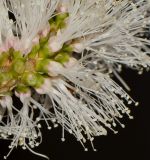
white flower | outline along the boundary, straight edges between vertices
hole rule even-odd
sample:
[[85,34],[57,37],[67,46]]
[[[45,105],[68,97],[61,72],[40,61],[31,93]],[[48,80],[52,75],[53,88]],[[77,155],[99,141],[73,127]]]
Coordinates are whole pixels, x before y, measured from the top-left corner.
[[[122,0],[117,1],[113,0],[14,0],[1,0],[0,5],[0,100],[0,138],[5,139],[11,139],[12,141],[9,147],[11,151],[3,158],[7,158],[15,147],[19,145],[24,149],[28,149],[34,154],[48,159],[48,157],[33,151],[32,148],[39,146],[42,141],[41,125],[40,122],[44,120],[49,130],[53,127],[62,126],[62,141],[65,141],[65,130],[74,135],[81,143],[86,151],[85,143],[87,139],[91,141],[92,147],[96,151],[93,145],[93,140],[95,136],[106,135],[108,129],[116,133],[116,124],[126,127],[120,122],[125,114],[131,119],[133,118],[130,114],[130,109],[125,105],[133,103],[138,105],[123,89],[110,78],[110,74],[114,74],[129,91],[129,88],[118,74],[121,70],[121,65],[126,65],[141,72],[143,67],[149,70],[150,64],[150,48],[149,50],[150,40],[143,37],[150,27],[150,16],[148,12],[150,5],[149,0],[138,0],[134,1]],[[14,95],[20,100],[21,105],[19,108],[14,102]]]
[[48,21],[54,12],[57,6],[58,2],[58,0],[35,0],[37,1],[29,0],[28,1],[24,0],[19,1],[17,0],[12,0],[14,1],[9,1],[9,10],[14,14],[16,21],[17,24],[15,29],[18,35],[19,33],[21,37],[20,41],[18,45],[20,45],[20,49],[25,49],[23,50],[26,54],[26,49],[30,48],[32,45],[32,40],[38,35],[36,34],[45,28],[46,28],[46,23],[47,25]]

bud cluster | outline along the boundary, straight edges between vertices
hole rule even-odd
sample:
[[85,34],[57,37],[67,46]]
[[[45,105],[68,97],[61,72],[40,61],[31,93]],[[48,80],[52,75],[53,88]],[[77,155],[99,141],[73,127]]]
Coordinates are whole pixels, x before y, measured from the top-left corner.
[[54,52],[50,47],[51,45],[50,40],[52,35],[54,36],[58,31],[61,28],[65,27],[65,19],[69,16],[68,13],[62,13],[55,16],[49,20],[50,29],[45,35],[44,31],[39,33],[40,34],[36,37],[31,50],[28,54],[24,55],[19,50],[15,50],[13,47],[9,48],[7,52],[2,52],[0,56],[0,94],[5,95],[10,94],[14,90],[18,92],[25,93],[29,91],[31,87],[35,89],[37,89],[41,87],[44,83],[46,79],[51,77],[58,76],[58,75],[59,74],[55,73],[55,68],[59,66],[63,68],[67,62],[71,59],[72,55],[73,48],[72,48],[71,44],[64,44],[59,50]]

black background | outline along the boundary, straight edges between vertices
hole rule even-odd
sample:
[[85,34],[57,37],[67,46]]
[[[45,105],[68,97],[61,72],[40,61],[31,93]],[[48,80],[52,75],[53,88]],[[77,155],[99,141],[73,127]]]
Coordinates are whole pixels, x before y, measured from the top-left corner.
[[[108,136],[103,136],[95,138],[94,142],[95,148],[99,151],[94,152],[89,144],[87,144],[89,151],[85,152],[81,145],[76,140],[72,135],[66,133],[66,141],[61,143],[61,127],[49,131],[43,126],[42,131],[43,129],[43,142],[35,151],[45,154],[50,157],[50,160],[60,160],[58,159],[66,160],[70,160],[74,159],[79,160],[110,160],[108,159],[116,160],[114,159],[120,160],[124,159],[128,160],[133,159],[146,160],[150,160],[150,100],[150,73],[146,73],[146,72],[142,75],[138,75],[137,72],[129,70],[130,69],[125,69],[121,74],[123,78],[128,84],[132,89],[129,93],[134,99],[139,101],[140,103],[139,107],[132,107],[132,114],[135,118],[132,120],[124,119],[126,127],[123,129],[119,127],[119,133],[115,135],[113,133],[109,133]],[[11,160],[43,160],[43,158],[34,155],[28,151],[24,151],[19,148],[14,150],[8,159]],[[8,147],[8,142],[0,140],[0,160],[2,160],[4,155],[6,155],[9,150]]]

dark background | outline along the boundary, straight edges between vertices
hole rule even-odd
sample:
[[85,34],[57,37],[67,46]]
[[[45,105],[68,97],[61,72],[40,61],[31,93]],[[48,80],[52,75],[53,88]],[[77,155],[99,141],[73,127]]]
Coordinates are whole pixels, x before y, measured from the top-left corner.
[[[146,160],[150,160],[150,100],[150,73],[146,73],[146,72],[142,75],[138,75],[137,72],[129,70],[130,69],[125,69],[121,74],[124,79],[132,89],[129,93],[135,100],[140,102],[140,105],[137,107],[132,106],[132,114],[135,118],[132,120],[125,119],[126,128],[122,129],[120,126],[118,129],[119,133],[115,135],[113,133],[109,133],[107,137],[103,136],[95,138],[94,142],[95,148],[99,151],[94,152],[89,144],[87,144],[89,151],[85,152],[79,142],[77,142],[75,138],[71,134],[66,133],[66,141],[61,143],[61,127],[48,131],[43,125],[43,142],[35,151],[45,154],[50,157],[50,160],[60,160],[58,159],[66,160],[70,160],[74,159],[79,160],[110,160],[108,159],[116,160],[120,160],[124,159],[128,160],[133,159]],[[19,148],[14,150],[8,159],[11,160],[45,160],[42,158],[34,155],[27,150],[23,152],[23,150]],[[2,160],[4,155],[6,155],[9,150],[8,147],[8,142],[0,140],[0,160]]]

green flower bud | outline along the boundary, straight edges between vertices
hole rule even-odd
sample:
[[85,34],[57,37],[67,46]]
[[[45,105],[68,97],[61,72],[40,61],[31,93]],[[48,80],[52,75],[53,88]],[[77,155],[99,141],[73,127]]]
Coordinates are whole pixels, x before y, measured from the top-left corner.
[[49,46],[48,48],[48,43],[47,43],[42,47],[40,48],[39,53],[39,57],[42,58],[48,58],[54,56],[56,53],[50,51]]
[[39,39],[40,47],[42,47],[48,42],[50,34],[49,36],[49,34],[45,37],[43,37]]
[[33,72],[25,72],[22,77],[22,81],[25,85],[33,87],[37,85],[36,84],[38,83],[38,74]]
[[13,79],[13,76],[11,72],[3,72],[5,73],[0,73],[0,84],[3,85],[7,84],[8,82],[9,81]]
[[21,84],[19,84],[16,88],[15,90],[19,93],[25,93],[29,92],[30,88],[28,86]]
[[38,52],[40,48],[40,45],[38,44],[34,46],[33,46],[31,51],[28,55],[28,58],[35,58],[36,57]]
[[50,28],[51,26],[51,31],[56,31],[60,28],[64,28],[65,26],[64,20],[70,15],[67,13],[62,13],[60,14],[59,14],[49,20]]
[[62,52],[60,54],[59,52],[55,58],[54,57],[55,61],[62,63],[62,64],[68,61],[69,61],[70,56],[69,55],[68,53]]
[[73,47],[72,49],[71,45],[64,44],[62,48],[62,51],[65,52],[69,53],[73,52]]
[[16,59],[13,63],[12,65],[13,71],[19,74],[22,74],[25,70],[25,60],[22,58],[23,59],[19,58],[21,59]]
[[23,57],[20,51],[14,51],[12,54],[12,59],[17,59],[20,58],[18,59],[22,58],[23,58]]
[[43,76],[39,74],[37,74],[38,81],[37,82],[35,86],[35,88],[37,88],[41,87],[41,86],[44,82],[44,76]]
[[60,29],[65,28],[65,24],[64,21],[60,20],[58,21],[56,21],[56,30]]
[[47,73],[48,71],[47,67],[51,60],[49,59],[41,59],[36,62],[36,67],[35,67],[37,72]]
[[56,15],[55,19],[57,20],[55,21],[64,21],[69,15],[69,13],[63,13]]
[[65,22],[63,21],[70,15],[67,13],[61,13],[63,14],[56,15],[55,19],[56,23],[57,29],[62,28],[66,27],[65,26]]

